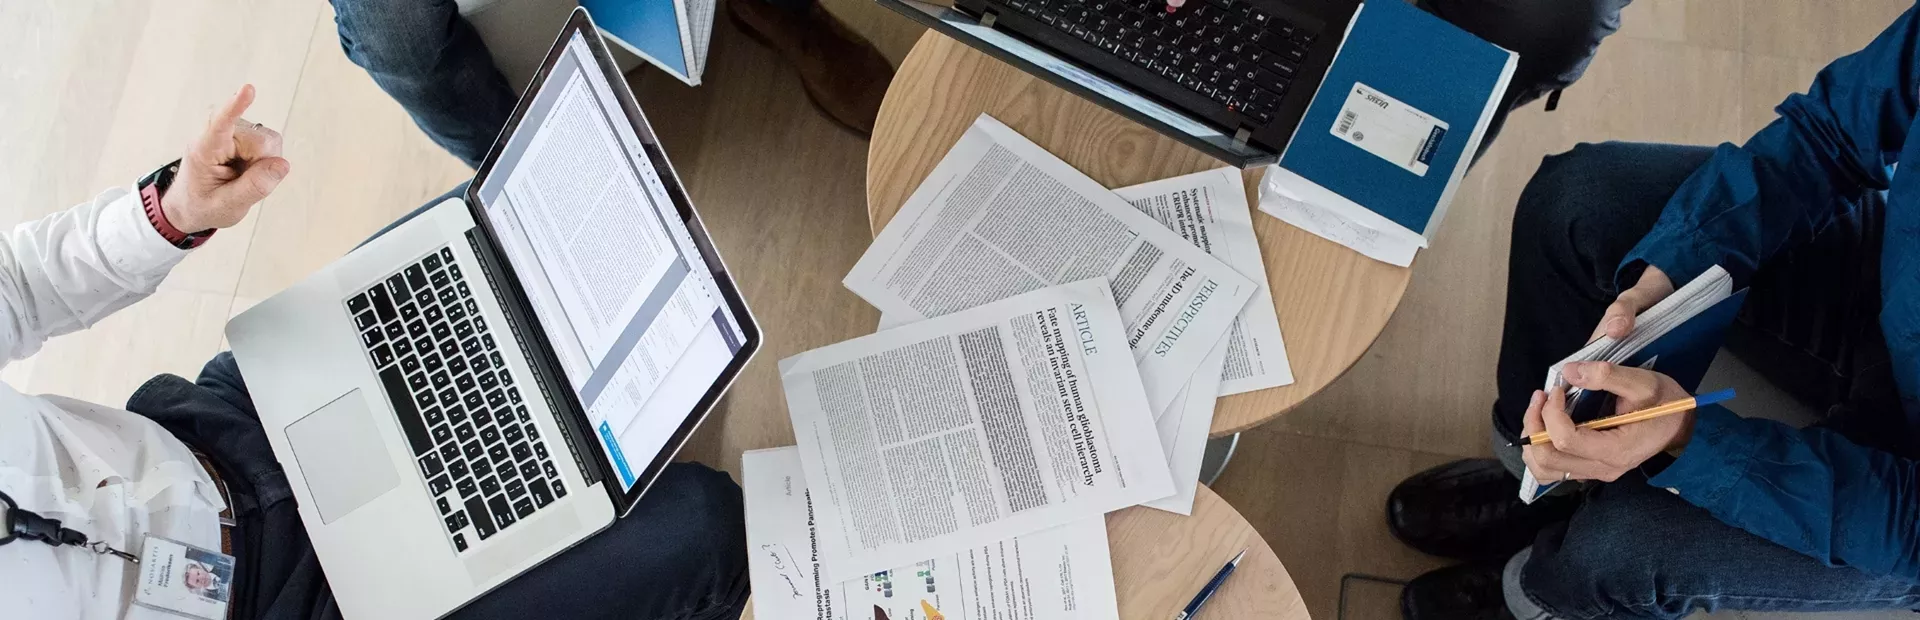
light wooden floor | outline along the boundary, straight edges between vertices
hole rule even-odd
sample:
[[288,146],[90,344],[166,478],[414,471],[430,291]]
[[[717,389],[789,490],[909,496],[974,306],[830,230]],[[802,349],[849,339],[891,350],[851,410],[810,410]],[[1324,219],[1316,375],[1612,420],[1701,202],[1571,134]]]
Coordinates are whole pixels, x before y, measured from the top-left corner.
[[[258,85],[261,97],[248,117],[283,130],[294,175],[252,217],[188,259],[152,298],[1,371],[0,377],[26,392],[60,393],[116,405],[154,372],[191,373],[222,346],[226,318],[313,271],[385,223],[462,180],[471,172],[429,142],[339,49],[328,6],[318,0],[0,1],[0,222],[20,221],[67,207],[106,187],[129,182],[179,153],[214,104],[244,81]],[[1274,424],[1247,434],[1236,462],[1215,488],[1262,530],[1290,569],[1316,618],[1335,618],[1340,576],[1354,571],[1405,579],[1441,563],[1398,546],[1384,531],[1381,507],[1387,489],[1408,473],[1460,456],[1485,455],[1485,428],[1503,299],[1508,222],[1517,194],[1542,157],[1583,141],[1614,139],[1708,144],[1742,138],[1771,119],[1773,104],[1805,85],[1824,62],[1859,47],[1909,4],[1894,0],[1640,0],[1557,112],[1521,111],[1469,179],[1434,250],[1423,255],[1401,310],[1369,354],[1326,392]],[[878,315],[838,284],[867,242],[863,192],[865,145],[818,116],[789,69],[720,19],[707,86],[692,90],[644,69],[634,75],[642,100],[768,333],[768,345],[687,452],[694,458],[734,471],[740,451],[792,442],[773,368],[782,356],[870,332]],[[863,0],[825,0],[898,63],[920,29]],[[1352,593],[1348,618],[1394,618],[1395,588],[1361,584]]]

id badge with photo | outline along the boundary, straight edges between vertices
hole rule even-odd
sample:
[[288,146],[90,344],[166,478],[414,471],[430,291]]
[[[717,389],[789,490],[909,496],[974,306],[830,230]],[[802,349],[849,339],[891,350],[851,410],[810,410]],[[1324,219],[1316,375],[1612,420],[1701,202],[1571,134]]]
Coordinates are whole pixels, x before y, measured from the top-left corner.
[[178,615],[206,620],[224,620],[227,616],[234,579],[234,557],[166,538],[151,535],[146,537],[141,555],[139,583],[134,594],[133,604]]

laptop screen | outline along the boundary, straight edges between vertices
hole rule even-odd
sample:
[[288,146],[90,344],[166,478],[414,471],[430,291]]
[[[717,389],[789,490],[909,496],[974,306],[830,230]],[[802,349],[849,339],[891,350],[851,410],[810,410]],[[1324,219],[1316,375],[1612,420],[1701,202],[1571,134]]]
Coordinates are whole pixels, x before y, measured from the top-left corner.
[[535,97],[477,193],[510,266],[525,289],[536,316],[625,491],[630,489],[742,348],[745,335],[662,182],[661,177],[583,36],[575,32],[545,80],[531,89]]

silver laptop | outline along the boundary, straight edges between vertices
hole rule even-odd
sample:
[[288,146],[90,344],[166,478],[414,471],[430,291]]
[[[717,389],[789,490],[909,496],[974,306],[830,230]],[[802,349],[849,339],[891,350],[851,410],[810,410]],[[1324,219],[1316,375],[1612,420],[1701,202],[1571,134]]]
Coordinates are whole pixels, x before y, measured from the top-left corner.
[[296,495],[301,516],[344,615],[351,618],[432,618],[444,615],[607,527],[634,506],[760,345],[760,333],[586,11],[575,10],[463,198],[441,202],[229,322],[227,333],[274,450]]

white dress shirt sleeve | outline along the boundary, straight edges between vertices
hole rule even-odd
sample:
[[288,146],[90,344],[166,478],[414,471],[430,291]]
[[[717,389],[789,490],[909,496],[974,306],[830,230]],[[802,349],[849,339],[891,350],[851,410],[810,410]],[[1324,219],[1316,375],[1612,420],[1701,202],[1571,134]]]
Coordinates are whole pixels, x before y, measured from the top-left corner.
[[108,190],[88,202],[15,227],[0,240],[0,349],[0,365],[34,354],[48,338],[89,327],[103,318],[150,295],[187,252],[169,244],[147,220],[135,188],[127,187]]

